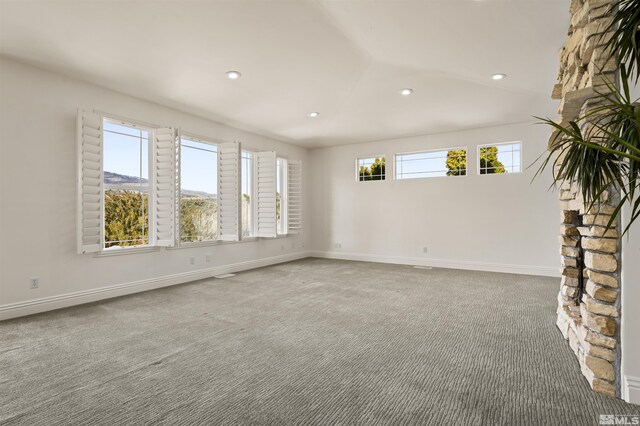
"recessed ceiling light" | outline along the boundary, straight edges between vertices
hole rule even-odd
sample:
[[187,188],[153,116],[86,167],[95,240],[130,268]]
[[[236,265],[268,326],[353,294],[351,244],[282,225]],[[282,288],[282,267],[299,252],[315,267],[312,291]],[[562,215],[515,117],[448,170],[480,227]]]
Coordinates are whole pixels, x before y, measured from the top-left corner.
[[241,73],[237,71],[229,71],[225,73],[226,78],[233,80],[239,79],[241,77]]
[[506,74],[502,73],[496,73],[498,74],[493,74],[492,77],[493,80],[501,80],[506,78],[507,76]]
[[314,118],[318,117],[321,114],[318,112],[312,112],[308,114],[309,117]]
[[400,94],[404,96],[407,96],[412,94],[413,92],[414,91],[410,88],[404,88],[400,90]]

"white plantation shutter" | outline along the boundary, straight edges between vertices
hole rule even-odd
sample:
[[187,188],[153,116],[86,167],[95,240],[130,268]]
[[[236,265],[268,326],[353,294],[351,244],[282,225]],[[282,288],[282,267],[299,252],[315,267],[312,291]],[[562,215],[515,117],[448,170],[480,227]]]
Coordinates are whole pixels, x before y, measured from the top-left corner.
[[240,190],[239,186],[240,176],[240,168],[241,154],[239,141],[231,143],[223,143],[218,145],[218,239],[225,241],[240,241],[241,222],[240,215]]
[[287,191],[288,197],[288,233],[295,234],[301,232],[302,228],[302,177],[301,160],[288,160],[288,168]]
[[172,128],[159,128],[154,130],[153,161],[153,207],[152,211],[153,227],[155,234],[155,245],[173,247],[175,240],[174,231],[175,227],[176,177],[176,144],[177,130]]
[[77,178],[78,190],[78,204],[77,247],[80,254],[100,251],[103,247],[103,183],[102,160],[103,147],[102,126],[102,117],[97,114],[79,109],[77,117],[78,174]]
[[175,172],[174,187],[174,246],[179,245],[180,239],[180,207],[181,185],[181,132],[179,128],[176,130],[175,141],[175,164],[174,168]]
[[261,237],[274,238],[277,236],[276,201],[276,174],[277,170],[276,165],[276,154],[274,150],[269,152],[259,152],[255,154],[256,164],[256,192],[255,190],[257,215],[256,228],[256,236]]

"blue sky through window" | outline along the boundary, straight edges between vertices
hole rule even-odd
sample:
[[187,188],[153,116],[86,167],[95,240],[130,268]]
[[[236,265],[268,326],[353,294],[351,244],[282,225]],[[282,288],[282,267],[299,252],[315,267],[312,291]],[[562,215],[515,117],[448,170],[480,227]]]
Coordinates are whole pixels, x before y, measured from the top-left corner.
[[204,192],[213,195],[217,194],[217,146],[197,141],[183,137],[181,141],[181,189],[186,190]]
[[[148,180],[149,176],[149,142],[150,130],[111,121],[104,120],[104,157],[103,170],[121,175]],[[217,146],[183,137],[181,153],[181,186],[183,190],[203,192],[213,195],[217,194]]]
[[104,123],[104,170],[122,175],[140,178],[144,179],[148,179],[148,143],[149,132],[146,130],[134,128],[106,121]]
[[521,167],[520,154],[520,143],[514,144],[497,145],[498,151],[498,159],[504,166],[507,172],[519,172]]

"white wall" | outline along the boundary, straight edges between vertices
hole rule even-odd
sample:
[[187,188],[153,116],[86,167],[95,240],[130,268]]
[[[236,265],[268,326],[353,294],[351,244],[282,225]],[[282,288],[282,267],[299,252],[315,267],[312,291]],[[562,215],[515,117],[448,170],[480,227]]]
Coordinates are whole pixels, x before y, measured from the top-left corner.
[[[256,149],[273,150],[290,158],[303,159],[303,167],[308,168],[308,150],[230,128],[207,120],[42,70],[4,58],[0,58],[0,211],[0,319],[20,313],[28,313],[199,278],[233,269],[240,269],[306,255],[304,246],[309,230],[310,212],[304,208],[305,229],[302,235],[273,240],[265,240],[186,249],[162,250],[146,253],[104,257],[76,254],[76,108],[95,109],[144,122],[167,126],[179,126],[185,131],[223,141],[238,140]],[[32,290],[29,285],[29,277],[39,277],[41,288]],[[189,260],[194,255],[197,264],[191,266]],[[204,262],[207,255],[213,256],[210,263]],[[118,290],[104,292],[106,286]],[[309,182],[307,171],[304,181]],[[223,265],[236,265],[225,269]]]
[[[314,218],[311,241],[314,253],[322,256],[450,267],[550,275],[559,276],[559,247],[557,239],[560,221],[557,194],[548,190],[551,181],[549,170],[531,184],[534,168],[519,174],[478,176],[476,145],[522,140],[524,165],[530,165],[545,149],[550,131],[548,127],[532,124],[518,124],[467,131],[324,148],[311,151],[313,194],[311,202]],[[456,147],[468,146],[468,177],[443,177],[397,181],[393,179],[393,153]],[[383,181],[355,182],[355,158],[385,154],[387,159],[387,179]],[[428,253],[422,253],[426,245]]]
[[[621,334],[622,356],[622,389],[623,397],[629,402],[640,404],[640,279],[640,266],[638,261],[640,257],[640,222],[637,222],[631,230],[628,236],[623,237],[622,260],[622,292],[621,311],[622,319]],[[630,218],[629,209],[624,212],[626,216],[623,220]]]
[[[622,389],[622,397],[629,402],[640,404],[640,276],[640,221],[636,221],[635,225],[622,239],[621,282],[621,341],[622,359],[621,363]],[[640,98],[640,86],[630,82],[632,100]],[[623,211],[622,223],[627,224],[631,212],[628,205]]]

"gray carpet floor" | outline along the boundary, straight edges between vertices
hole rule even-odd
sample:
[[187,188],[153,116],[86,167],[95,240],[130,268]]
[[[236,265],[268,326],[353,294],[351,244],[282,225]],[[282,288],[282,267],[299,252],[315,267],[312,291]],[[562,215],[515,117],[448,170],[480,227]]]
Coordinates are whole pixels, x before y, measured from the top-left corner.
[[580,372],[576,359],[554,325],[558,279],[443,269],[424,270],[399,265],[309,259],[248,271],[226,279],[210,279],[0,323],[0,423],[9,425],[250,424],[275,424],[597,425],[599,414],[640,414],[640,407],[591,392]]

